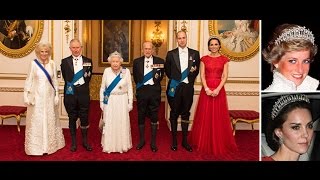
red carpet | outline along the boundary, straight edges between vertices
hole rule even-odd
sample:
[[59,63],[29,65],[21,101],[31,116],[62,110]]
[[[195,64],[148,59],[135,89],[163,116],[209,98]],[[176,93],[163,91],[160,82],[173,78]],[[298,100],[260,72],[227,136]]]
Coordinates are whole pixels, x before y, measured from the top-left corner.
[[[259,161],[259,131],[243,130],[238,130],[236,133],[236,141],[239,150],[230,155],[227,159],[222,159],[219,157],[213,157],[212,155],[202,154],[198,152],[188,152],[179,145],[178,147],[178,151],[175,152],[170,149],[171,141],[171,133],[166,125],[164,103],[161,104],[159,116],[160,125],[157,137],[158,152],[154,153],[150,151],[150,121],[146,118],[146,146],[140,151],[134,149],[138,142],[139,134],[138,135],[137,114],[136,106],[134,103],[134,109],[130,114],[133,145],[133,148],[126,153],[110,153],[112,154],[103,153],[100,143],[101,135],[98,129],[98,124],[100,116],[99,101],[92,101],[90,113],[90,118],[89,141],[93,148],[92,152],[85,151],[81,144],[81,133],[79,128],[77,132],[78,148],[76,153],[69,152],[71,141],[69,131],[68,129],[64,129],[64,133],[66,141],[66,146],[62,149],[51,155],[38,156],[27,156],[24,151],[24,137],[25,129],[23,125],[21,128],[21,132],[19,135],[15,126],[11,125],[5,125],[0,127],[0,155],[0,161]],[[178,134],[178,143],[181,144],[182,135],[180,131]]]

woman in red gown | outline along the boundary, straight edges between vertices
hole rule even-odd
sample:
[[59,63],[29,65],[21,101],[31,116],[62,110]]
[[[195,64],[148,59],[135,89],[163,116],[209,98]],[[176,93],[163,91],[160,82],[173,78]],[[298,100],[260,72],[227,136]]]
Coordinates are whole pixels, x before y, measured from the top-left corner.
[[204,153],[222,157],[229,154],[229,152],[233,152],[237,150],[237,147],[232,131],[228,109],[226,93],[224,88],[228,75],[228,65],[229,59],[219,53],[221,47],[221,43],[218,37],[211,37],[208,42],[208,48],[211,53],[201,58],[200,69],[200,75],[203,86],[201,90],[195,115],[192,130],[190,134],[190,140],[197,150]]

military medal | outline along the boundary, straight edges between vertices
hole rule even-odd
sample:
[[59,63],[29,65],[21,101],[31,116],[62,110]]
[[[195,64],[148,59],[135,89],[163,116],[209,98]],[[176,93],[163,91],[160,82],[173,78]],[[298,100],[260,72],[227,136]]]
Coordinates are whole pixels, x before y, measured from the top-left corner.
[[74,93],[73,94],[73,90],[72,86],[69,85],[67,88],[66,93],[67,94],[73,95]]
[[90,72],[90,70],[87,74],[89,78],[91,74]]
[[155,75],[156,80],[157,78],[158,80],[159,75],[157,72]]
[[87,77],[88,76],[86,71],[84,74],[84,77]]
[[196,69],[197,68],[192,66],[190,70],[190,72],[194,72]]
[[126,69],[124,68],[120,71],[124,74],[126,73]]

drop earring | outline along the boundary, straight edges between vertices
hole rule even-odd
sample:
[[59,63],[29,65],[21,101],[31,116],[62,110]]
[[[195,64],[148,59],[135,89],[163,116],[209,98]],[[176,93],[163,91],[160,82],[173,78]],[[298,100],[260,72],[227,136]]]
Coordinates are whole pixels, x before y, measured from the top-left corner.
[[280,136],[279,138],[279,145],[281,146],[284,142],[282,138]]

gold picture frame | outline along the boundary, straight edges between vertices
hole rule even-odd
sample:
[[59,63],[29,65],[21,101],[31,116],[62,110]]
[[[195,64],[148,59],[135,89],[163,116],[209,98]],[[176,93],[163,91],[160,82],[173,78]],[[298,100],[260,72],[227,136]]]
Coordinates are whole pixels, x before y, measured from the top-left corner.
[[[21,58],[26,56],[34,50],[36,45],[40,40],[42,36],[44,28],[44,20],[0,20],[0,53],[8,57],[13,58]],[[8,32],[12,32],[15,34],[10,36]],[[13,43],[18,42],[20,43]],[[15,38],[20,38],[18,39]]]
[[260,40],[259,41],[260,34],[259,25],[259,20],[209,20],[209,36],[218,36],[221,41],[221,53],[229,57],[231,61],[235,61],[239,62],[247,60],[251,58],[256,55],[259,50]]
[[122,65],[125,66],[132,66],[131,57],[131,20],[102,20],[101,23],[101,62],[98,64],[101,66],[106,66],[110,65],[107,59],[111,52],[117,51],[121,53],[123,58],[123,62]]

